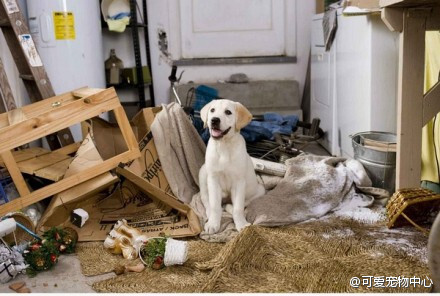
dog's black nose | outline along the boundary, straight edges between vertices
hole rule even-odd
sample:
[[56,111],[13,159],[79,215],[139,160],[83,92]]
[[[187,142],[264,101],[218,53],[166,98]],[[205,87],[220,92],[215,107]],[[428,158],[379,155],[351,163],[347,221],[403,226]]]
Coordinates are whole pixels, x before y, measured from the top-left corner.
[[220,118],[216,117],[212,117],[214,118],[211,118],[211,124],[214,125],[218,125],[220,122]]

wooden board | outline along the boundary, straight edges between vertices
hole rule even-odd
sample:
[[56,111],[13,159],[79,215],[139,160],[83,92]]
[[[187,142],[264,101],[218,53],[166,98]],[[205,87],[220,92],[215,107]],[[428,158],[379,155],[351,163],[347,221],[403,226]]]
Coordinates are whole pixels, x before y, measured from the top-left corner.
[[380,0],[380,6],[383,7],[411,7],[430,6],[439,6],[440,4],[440,0]]
[[1,112],[4,112],[12,110],[16,108],[16,104],[12,93],[8,79],[6,75],[6,74],[2,60],[0,58],[0,88],[3,98],[0,95],[0,100],[3,100],[0,104],[4,106],[4,107]]
[[62,154],[69,155],[75,153],[81,145],[81,143],[79,142],[75,143],[74,143],[61,148],[54,151],[55,152]]
[[423,121],[424,125],[434,118],[434,116],[438,114],[439,111],[440,113],[440,82],[438,82],[435,86],[430,89],[428,93],[425,94],[423,104]]
[[92,96],[72,101],[55,108],[50,106],[46,112],[42,113],[35,117],[26,116],[30,119],[17,124],[11,125],[0,129],[0,151],[10,150],[33,141],[41,138],[48,134],[51,134],[61,129],[69,127],[80,122],[117,108],[121,105],[114,90],[109,89]]
[[[75,143],[62,148],[53,152],[43,148],[38,147],[34,147],[27,149],[17,151],[13,151],[11,155],[14,159],[20,172],[33,175],[53,181],[58,181],[62,179],[69,165],[73,158],[68,155],[76,151],[81,143]],[[4,162],[0,158],[0,166],[5,166]]]
[[30,192],[24,179],[15,161],[11,152],[9,151],[4,151],[0,154],[11,177],[20,195],[26,195],[30,194]]
[[[32,148],[21,150],[11,152],[14,158],[17,163],[45,154],[50,153],[50,151],[46,149],[39,147],[30,147]],[[0,156],[0,166],[4,166],[4,162]]]
[[69,166],[73,160],[75,158],[68,158],[64,160],[47,167],[41,169],[34,172],[34,175],[45,179],[51,180],[56,182],[57,181],[61,180],[64,176]]
[[416,187],[420,187],[421,177],[421,160],[423,117],[424,82],[425,48],[425,28],[427,15],[427,11],[418,11],[410,9],[405,9],[403,24],[403,30],[400,37],[399,72],[398,90],[397,135],[398,139],[396,173],[396,189]]
[[37,171],[42,169],[53,165],[57,163],[71,158],[70,156],[54,152],[52,153],[46,154],[24,161],[20,162],[17,164],[21,172],[29,174],[34,174],[36,170]]

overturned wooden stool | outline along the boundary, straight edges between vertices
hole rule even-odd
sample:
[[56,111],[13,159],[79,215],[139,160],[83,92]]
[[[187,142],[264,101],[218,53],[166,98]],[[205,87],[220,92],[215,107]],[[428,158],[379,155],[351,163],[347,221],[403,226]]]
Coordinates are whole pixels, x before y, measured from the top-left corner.
[[[124,163],[139,157],[140,155],[137,142],[126,115],[121,105],[114,88],[102,89],[83,88],[44,100],[0,115],[0,155],[20,195],[17,199],[0,206],[0,216],[12,211],[15,211],[53,195],[61,192],[111,170],[117,167],[119,163]],[[16,148],[28,143],[109,111],[113,111],[127,147],[127,151],[108,159],[101,163],[38,190],[30,192],[11,151]]]

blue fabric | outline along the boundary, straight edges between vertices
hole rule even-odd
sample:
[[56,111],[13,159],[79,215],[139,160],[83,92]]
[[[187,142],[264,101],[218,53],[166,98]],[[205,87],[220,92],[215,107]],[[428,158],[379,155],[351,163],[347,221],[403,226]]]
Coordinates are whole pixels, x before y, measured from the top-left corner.
[[109,16],[110,19],[115,20],[121,19],[125,17],[129,17],[131,15],[130,12],[122,12],[120,13],[119,13],[113,16]]
[[199,111],[207,104],[218,97],[218,90],[214,88],[204,85],[200,85],[195,89],[196,98],[195,102],[193,104],[193,108],[195,111]]
[[[251,121],[250,124],[241,130],[241,134],[244,138],[246,142],[254,142],[266,139],[270,140],[274,140],[274,135],[277,133],[281,134],[290,135],[295,128],[299,120],[298,116],[292,115],[283,116],[277,113],[264,113],[264,121]],[[194,123],[205,144],[207,143],[210,137],[209,130],[203,128],[203,124],[200,119],[196,119],[201,122]]]

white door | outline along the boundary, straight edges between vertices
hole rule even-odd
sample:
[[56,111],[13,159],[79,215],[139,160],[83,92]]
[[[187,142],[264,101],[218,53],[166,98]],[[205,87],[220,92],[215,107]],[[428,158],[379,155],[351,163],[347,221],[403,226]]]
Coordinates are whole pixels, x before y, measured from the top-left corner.
[[212,58],[286,55],[285,35],[286,31],[285,12],[285,0],[182,0],[180,4],[181,28],[181,38],[182,58]]

